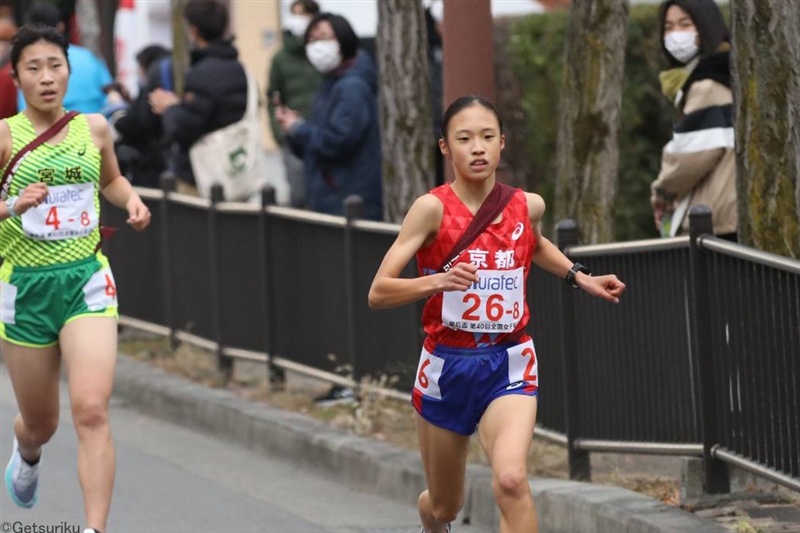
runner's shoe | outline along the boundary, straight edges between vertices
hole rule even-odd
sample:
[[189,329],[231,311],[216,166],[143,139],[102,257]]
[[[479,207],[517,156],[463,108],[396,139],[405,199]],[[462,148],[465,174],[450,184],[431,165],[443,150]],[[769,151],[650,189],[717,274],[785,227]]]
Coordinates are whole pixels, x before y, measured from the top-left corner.
[[31,467],[22,457],[19,452],[17,439],[15,437],[14,442],[13,452],[5,473],[5,480],[7,489],[13,500],[19,506],[25,508],[32,508],[37,501],[38,491],[39,462]]
[[314,399],[315,405],[323,407],[329,407],[353,403],[357,401],[357,398],[355,392],[352,388],[334,385],[327,393]]
[[[451,531],[451,523],[448,523],[446,527],[446,533],[450,533]],[[426,533],[424,527],[421,529],[421,533]]]

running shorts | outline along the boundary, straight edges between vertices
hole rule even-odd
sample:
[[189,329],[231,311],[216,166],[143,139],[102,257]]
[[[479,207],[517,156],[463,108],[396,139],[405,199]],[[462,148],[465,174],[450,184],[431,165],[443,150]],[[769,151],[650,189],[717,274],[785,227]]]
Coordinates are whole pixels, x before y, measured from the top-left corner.
[[60,330],[67,324],[80,317],[89,316],[119,317],[115,283],[107,258],[101,253],[83,260],[40,267],[21,267],[4,262],[0,268],[0,338],[17,345],[35,348],[49,347],[58,343]]
[[538,396],[538,364],[532,339],[528,338],[520,344],[473,348],[454,348],[440,345],[427,341],[422,351],[412,396],[412,403],[419,414],[433,425],[467,436],[473,434],[483,414],[493,400],[503,396],[513,394]]

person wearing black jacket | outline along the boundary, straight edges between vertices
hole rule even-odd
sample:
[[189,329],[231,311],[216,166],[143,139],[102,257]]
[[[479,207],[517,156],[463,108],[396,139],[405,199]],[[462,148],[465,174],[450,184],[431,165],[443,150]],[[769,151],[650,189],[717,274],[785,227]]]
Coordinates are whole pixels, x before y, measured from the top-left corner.
[[207,0],[190,0],[185,7],[184,16],[188,24],[190,37],[195,46],[191,56],[191,66],[185,77],[185,93],[182,99],[172,92],[159,89],[152,92],[149,99],[154,113],[162,115],[164,132],[178,147],[171,164],[177,176],[179,189],[188,192],[196,192],[194,178],[188,153],[193,144],[207,134],[235,123],[243,118],[247,105],[247,79],[243,65],[238,61],[238,52],[231,40],[223,38],[228,24],[228,8],[219,3]]
[[[139,95],[128,105],[120,105],[108,118],[118,136],[115,145],[115,150],[124,174],[134,185],[154,188],[159,186],[159,177],[166,168],[166,151],[162,141],[163,133],[160,117],[153,112],[149,103],[149,93],[158,88],[170,87],[171,83],[171,72],[168,80],[164,80],[162,63],[170,64],[169,50],[157,45],[151,45],[144,48],[137,54],[136,59],[139,69]],[[123,100],[125,96],[112,89],[108,94],[109,100]]]

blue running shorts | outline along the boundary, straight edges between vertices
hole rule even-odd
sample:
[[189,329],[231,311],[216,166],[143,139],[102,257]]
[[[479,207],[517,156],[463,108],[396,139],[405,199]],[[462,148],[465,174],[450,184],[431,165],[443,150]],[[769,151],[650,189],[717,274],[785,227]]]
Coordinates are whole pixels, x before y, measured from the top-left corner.
[[412,396],[412,403],[419,414],[427,421],[436,426],[467,436],[472,435],[489,404],[497,398],[511,394],[518,394],[538,397],[538,363],[532,339],[528,338],[525,342],[514,345],[504,345],[476,348],[456,348],[440,345],[427,341],[422,351]]

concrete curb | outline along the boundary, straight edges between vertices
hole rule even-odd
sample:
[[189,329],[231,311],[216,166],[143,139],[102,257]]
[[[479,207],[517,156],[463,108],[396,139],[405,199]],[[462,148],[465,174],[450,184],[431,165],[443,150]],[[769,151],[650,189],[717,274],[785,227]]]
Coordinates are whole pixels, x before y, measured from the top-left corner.
[[[130,403],[132,407],[182,425],[199,429],[224,438],[244,447],[294,462],[300,466],[331,476],[355,489],[373,493],[413,505],[425,485],[421,461],[416,453],[400,449],[385,443],[355,436],[299,414],[275,409],[239,398],[232,392],[204,387],[122,355],[118,359],[114,395]],[[647,497],[624,489],[567,481],[535,478],[530,481],[539,514],[540,530],[544,533],[665,533],[669,532],[726,533],[728,529]],[[494,504],[490,468],[470,464],[466,475],[465,506],[461,516],[480,526],[497,527],[499,512]]]

